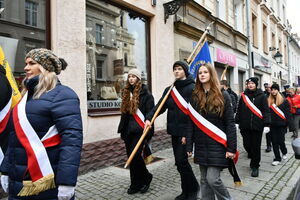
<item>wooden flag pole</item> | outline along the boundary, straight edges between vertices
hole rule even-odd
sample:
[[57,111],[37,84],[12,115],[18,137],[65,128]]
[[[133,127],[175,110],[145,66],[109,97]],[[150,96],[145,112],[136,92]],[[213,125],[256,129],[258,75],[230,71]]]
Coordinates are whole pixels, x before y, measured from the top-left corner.
[[143,132],[143,133],[135,147],[127,161],[124,167],[125,168],[129,167],[128,166],[131,162],[137,151],[142,143],[148,132],[151,128],[160,111],[167,99],[169,95],[173,88],[174,84],[172,84],[169,89],[165,96],[161,102],[159,106],[154,114],[154,115],[151,121],[150,126],[147,127]]
[[[148,132],[151,128],[161,109],[165,103],[168,97],[174,86],[174,82],[170,87],[167,93],[161,102],[159,106],[154,114],[153,118],[151,120],[150,126],[149,126],[145,129],[144,129],[143,133],[135,147],[125,164],[124,168],[127,168],[130,164],[133,158],[137,152]],[[201,42],[206,38],[206,36],[210,29],[210,25],[215,22],[211,22],[205,30],[205,31],[201,37],[193,51],[188,58],[187,62],[190,63],[189,61],[193,60],[195,56],[195,52],[199,52],[196,50],[199,49],[199,45],[201,48],[200,47],[200,51],[202,47],[204,43],[205,42]]]
[[[204,43],[203,41],[206,36],[209,32],[211,28],[209,27],[215,22],[211,22],[207,27],[199,40],[194,49],[190,55],[187,60],[187,63],[190,64],[193,59],[201,49],[203,45],[202,43]],[[199,49],[198,51],[199,47],[201,47],[200,50]]]

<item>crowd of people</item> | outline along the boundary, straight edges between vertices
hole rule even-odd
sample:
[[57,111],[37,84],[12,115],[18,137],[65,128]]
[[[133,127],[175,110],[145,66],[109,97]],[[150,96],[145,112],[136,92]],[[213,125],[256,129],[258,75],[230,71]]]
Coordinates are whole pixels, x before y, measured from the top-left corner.
[[[177,169],[181,179],[181,193],[176,196],[174,200],[196,200],[200,189],[202,200],[221,199],[233,199],[221,180],[220,174],[223,169],[230,167],[238,155],[237,148],[237,127],[243,137],[243,145],[250,160],[251,176],[258,177],[261,157],[261,142],[264,133],[266,135],[267,147],[266,152],[270,152],[273,148],[274,160],[271,164],[275,166],[286,158],[285,134],[289,131],[293,132],[293,137],[298,137],[300,114],[300,90],[288,87],[281,93],[278,84],[264,84],[265,92],[258,88],[258,78],[252,77],[247,80],[245,91],[238,96],[230,87],[229,83],[225,80],[219,81],[216,71],[213,66],[208,63],[200,65],[195,81],[190,73],[188,64],[183,61],[176,61],[173,66],[174,83],[165,89],[160,100],[155,106],[153,97],[146,85],[142,83],[140,70],[135,69],[129,70],[126,84],[122,91],[121,116],[118,131],[124,141],[128,157],[130,156],[143,133],[147,129],[151,129],[130,164],[130,185],[127,190],[127,194],[146,193],[150,186],[153,176],[147,169],[142,153],[154,134],[154,129],[151,119],[167,111],[167,132],[171,137],[173,152]],[[73,90],[61,84],[56,76],[68,66],[65,60],[56,56],[52,51],[45,49],[33,49],[25,56],[25,69],[26,77],[23,82],[22,99],[10,112],[12,91],[5,75],[5,69],[0,65],[1,96],[0,101],[0,151],[4,153],[3,162],[0,156],[1,185],[4,191],[8,193],[10,200],[27,199],[67,200],[74,199],[75,188],[80,160],[82,144],[82,123],[80,111],[79,99]],[[194,161],[200,168],[201,178],[199,184],[187,159],[194,154]]]

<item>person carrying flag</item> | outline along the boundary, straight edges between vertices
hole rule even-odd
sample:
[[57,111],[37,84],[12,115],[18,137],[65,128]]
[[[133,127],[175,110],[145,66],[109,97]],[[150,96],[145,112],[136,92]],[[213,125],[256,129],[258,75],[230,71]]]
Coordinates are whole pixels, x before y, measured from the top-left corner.
[[[118,128],[118,133],[120,133],[123,140],[124,140],[127,154],[129,157],[141,136],[143,132],[144,126],[145,115],[149,113],[154,106],[154,99],[152,95],[148,89],[146,85],[142,84],[140,71],[136,69],[131,69],[128,73],[128,77],[127,82],[122,92],[121,119]],[[129,194],[133,194],[139,192],[143,193],[147,192],[150,186],[152,179],[152,174],[147,170],[142,154],[144,144],[139,148],[137,153],[133,159],[130,165],[130,176],[131,184],[127,192]],[[153,128],[148,135],[147,141],[148,143],[154,132]],[[145,147],[149,148],[148,146]]]
[[[173,73],[176,80],[174,83],[174,87],[172,90],[171,95],[169,95],[165,103],[159,113],[159,115],[163,113],[168,109],[167,118],[167,133],[172,136],[172,143],[173,151],[175,159],[175,164],[180,175],[181,179],[181,185],[182,193],[175,198],[175,200],[183,200],[187,199],[192,200],[197,199],[199,187],[198,183],[191,167],[188,161],[188,157],[186,151],[186,129],[189,121],[189,117],[187,112],[181,108],[179,101],[183,99],[188,102],[189,102],[195,84],[194,79],[190,75],[188,71],[189,67],[187,63],[183,61],[176,61],[173,65]],[[152,110],[146,117],[145,128],[151,125],[150,121],[154,115],[155,112],[158,108],[162,100],[167,93],[170,87],[167,87],[164,92],[160,100]]]
[[248,156],[251,160],[250,164],[251,172],[251,177],[258,177],[261,157],[261,148],[262,134],[270,132],[270,122],[271,124],[270,111],[268,105],[267,98],[261,89],[257,88],[258,84],[258,77],[251,77],[246,81],[247,88],[241,96],[239,102],[235,119],[236,123],[239,127],[243,138],[243,144]]
[[6,76],[6,71],[4,67],[0,64],[0,113],[0,166],[7,148],[8,137],[8,133],[5,129],[10,115],[10,111],[12,100],[12,88]]
[[200,166],[201,178],[200,184],[201,192],[201,199],[206,200],[215,199],[215,194],[218,199],[231,199],[231,196],[220,178],[220,173],[223,168],[229,168],[229,159],[234,159],[236,155],[237,143],[236,130],[230,96],[226,91],[221,92],[220,85],[215,69],[208,63],[201,66],[198,71],[195,88],[192,94],[191,101],[188,107],[191,119],[192,119],[186,129],[187,135],[187,154],[192,157],[193,145],[195,146],[194,162]]
[[68,87],[61,84],[57,76],[63,70],[68,66],[65,60],[56,56],[53,52],[47,49],[33,49],[25,57],[25,67],[26,77],[23,82],[22,100],[13,108],[7,127],[9,134],[8,148],[2,164],[0,168],[1,174],[1,184],[4,191],[8,192],[8,200],[33,200],[37,199],[50,200],[67,200],[74,199],[75,187],[77,178],[83,139],[82,128],[82,122],[78,97],[74,91]]

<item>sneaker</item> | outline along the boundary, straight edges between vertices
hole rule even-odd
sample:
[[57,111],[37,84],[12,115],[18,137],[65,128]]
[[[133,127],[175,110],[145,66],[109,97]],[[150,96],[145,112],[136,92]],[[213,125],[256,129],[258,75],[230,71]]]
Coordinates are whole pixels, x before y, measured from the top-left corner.
[[284,155],[282,156],[283,160],[286,160],[288,158],[286,157],[288,156]]
[[259,176],[259,172],[258,168],[252,168],[251,176],[254,177],[258,177]]
[[281,161],[273,161],[272,164],[273,166],[277,166],[280,162]]

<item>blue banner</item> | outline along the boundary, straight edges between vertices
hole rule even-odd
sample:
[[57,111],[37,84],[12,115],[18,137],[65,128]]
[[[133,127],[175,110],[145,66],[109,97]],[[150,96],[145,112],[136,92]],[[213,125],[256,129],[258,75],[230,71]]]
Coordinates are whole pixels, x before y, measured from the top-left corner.
[[205,42],[205,43],[200,51],[197,55],[194,60],[190,65],[190,74],[195,78],[196,78],[198,70],[201,65],[205,63],[212,63],[212,62],[209,49],[208,42]]

